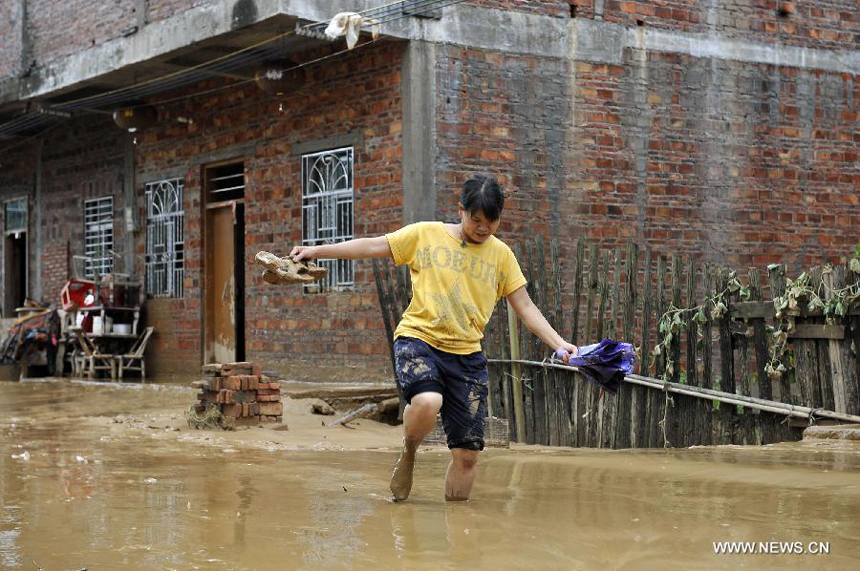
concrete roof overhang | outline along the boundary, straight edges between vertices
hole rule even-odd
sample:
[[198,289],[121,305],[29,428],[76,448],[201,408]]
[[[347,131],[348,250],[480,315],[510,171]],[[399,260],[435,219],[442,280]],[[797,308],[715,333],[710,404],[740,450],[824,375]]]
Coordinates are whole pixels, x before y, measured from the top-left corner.
[[[371,0],[335,0],[323,3],[307,0],[223,0],[214,4],[188,10],[165,20],[148,24],[126,37],[120,37],[59,59],[35,70],[28,76],[0,81],[0,139],[28,135],[70,115],[85,113],[108,113],[115,108],[144,100],[149,96],[169,91],[213,77],[222,77],[240,80],[252,79],[257,68],[266,60],[288,58],[302,61],[298,54],[332,43],[320,33],[330,17],[341,11],[359,11],[377,8],[381,3]],[[399,21],[383,26],[383,34],[395,38],[409,38],[411,26],[406,22]],[[427,0],[405,0],[400,8],[407,13],[407,6],[433,4]],[[310,25],[314,26],[299,33],[291,33]]]

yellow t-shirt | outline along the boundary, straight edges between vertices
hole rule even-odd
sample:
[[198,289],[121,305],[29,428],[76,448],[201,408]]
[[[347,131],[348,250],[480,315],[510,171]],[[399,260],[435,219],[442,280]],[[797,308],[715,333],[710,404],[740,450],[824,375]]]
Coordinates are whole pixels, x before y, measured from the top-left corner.
[[419,222],[404,227],[386,236],[396,265],[409,265],[412,282],[413,298],[394,334],[395,338],[402,336],[418,338],[440,350],[457,354],[467,354],[482,350],[480,343],[486,325],[498,300],[526,284],[526,280],[511,249],[500,240],[492,236],[482,244],[468,244],[464,249],[459,240],[447,232],[442,222]]

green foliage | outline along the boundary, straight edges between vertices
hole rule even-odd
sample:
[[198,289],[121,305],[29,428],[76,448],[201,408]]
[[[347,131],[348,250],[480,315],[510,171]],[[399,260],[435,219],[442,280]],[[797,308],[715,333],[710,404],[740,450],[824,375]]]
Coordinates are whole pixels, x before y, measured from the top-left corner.
[[[767,326],[769,351],[769,361],[764,369],[772,381],[778,381],[787,371],[787,366],[783,363],[789,334],[795,329],[795,318],[801,315],[804,304],[807,311],[821,311],[829,324],[847,315],[849,308],[860,302],[860,281],[838,289],[832,288],[825,283],[824,277],[832,273],[833,268],[827,264],[816,278],[809,272],[803,272],[793,280],[787,280],[784,295],[774,297],[773,302],[776,314],[775,327]],[[711,320],[720,320],[728,311],[727,296],[736,293],[744,302],[750,298],[749,288],[740,281],[735,270],[727,273],[727,285],[723,290],[705,298],[701,305],[691,308],[677,308],[672,305],[660,318],[658,326],[659,341],[652,351],[653,357],[662,357],[665,364],[662,380],[667,381],[673,376],[676,365],[672,359],[670,345],[687,327],[686,317],[692,316],[692,320],[701,326]],[[849,261],[849,272],[860,274],[860,258],[854,258]],[[772,270],[779,264],[771,264],[767,269]],[[700,328],[698,333],[701,340],[702,333]],[[860,243],[857,248],[860,257]]]
[[[817,278],[805,271],[793,280],[787,280],[784,294],[773,299],[776,316],[775,328],[768,325],[770,358],[765,370],[771,380],[779,380],[786,371],[786,367],[782,362],[786,349],[788,335],[795,330],[795,317],[800,316],[804,302],[807,312],[821,311],[827,323],[833,323],[835,319],[846,316],[849,308],[860,300],[860,282],[837,289],[828,286],[824,277],[832,273],[832,266],[826,265]],[[849,272],[860,274],[860,259],[854,258],[849,262]]]
[[[655,357],[663,356],[665,365],[662,380],[667,381],[672,377],[676,364],[673,360],[669,349],[672,342],[681,332],[687,328],[686,317],[692,315],[692,319],[700,325],[706,323],[708,319],[717,320],[723,317],[729,311],[726,303],[728,294],[737,293],[744,302],[750,298],[749,287],[742,284],[734,270],[727,273],[727,285],[722,291],[705,298],[702,304],[692,308],[679,309],[671,305],[668,311],[661,316],[658,327],[660,342],[653,348],[652,353]],[[700,329],[698,334],[701,339],[702,333]]]

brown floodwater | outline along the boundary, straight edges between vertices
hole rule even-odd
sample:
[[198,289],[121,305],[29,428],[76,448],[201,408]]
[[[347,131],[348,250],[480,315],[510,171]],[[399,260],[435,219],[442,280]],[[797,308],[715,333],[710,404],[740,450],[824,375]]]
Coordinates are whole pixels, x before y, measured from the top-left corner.
[[[445,504],[442,483],[449,455],[445,449],[421,449],[411,500],[398,504],[389,501],[388,480],[397,452],[389,446],[378,450],[289,450],[205,445],[177,429],[119,430],[104,423],[103,417],[180,409],[188,404],[189,391],[175,387],[129,385],[121,388],[69,382],[0,383],[0,567],[14,569],[596,569],[722,569],[749,568],[858,569],[860,560],[860,446],[846,442],[812,441],[755,448],[711,447],[663,451],[552,450],[527,446],[483,453],[471,502]],[[814,543],[827,544],[828,554],[714,554],[714,541]]]

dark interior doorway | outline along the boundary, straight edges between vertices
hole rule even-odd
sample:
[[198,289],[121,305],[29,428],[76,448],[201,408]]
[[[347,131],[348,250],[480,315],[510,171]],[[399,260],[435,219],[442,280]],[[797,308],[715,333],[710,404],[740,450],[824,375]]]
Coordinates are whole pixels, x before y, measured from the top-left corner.
[[15,309],[23,306],[27,293],[27,246],[26,231],[7,234],[5,238],[4,249],[5,256],[4,313],[4,317],[16,317]]

